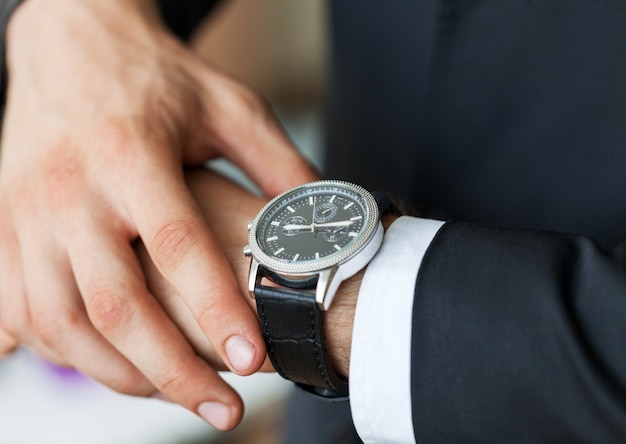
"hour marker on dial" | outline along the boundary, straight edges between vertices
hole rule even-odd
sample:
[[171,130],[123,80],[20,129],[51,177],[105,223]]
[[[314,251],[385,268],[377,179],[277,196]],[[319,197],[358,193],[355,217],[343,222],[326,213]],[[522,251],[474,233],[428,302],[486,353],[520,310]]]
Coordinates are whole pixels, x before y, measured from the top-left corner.
[[346,210],[353,206],[354,204],[354,202],[352,202],[348,203],[345,207],[344,205],[343,209]]
[[358,215],[360,216],[356,216],[349,219],[352,221],[361,220],[362,218],[362,216]]
[[338,251],[342,249],[341,248],[339,245],[335,244],[333,247]]
[[267,242],[271,242],[277,240],[278,238],[278,236],[273,236],[268,238],[267,237]]
[[358,233],[356,232],[350,232],[347,234],[351,237],[357,237],[358,235]]
[[287,210],[292,213],[295,213],[296,210],[290,206],[287,206]]
[[332,203],[333,203],[335,199],[335,198],[338,196],[334,195],[330,198],[329,202]]
[[279,226],[280,224],[280,222],[276,221],[272,221],[271,224],[273,226]]
[[274,252],[274,255],[278,255],[284,251],[285,249],[286,248],[282,248],[278,249],[278,250]]
[[292,261],[294,261],[294,262],[299,258],[300,254],[295,254],[293,258],[292,257]]

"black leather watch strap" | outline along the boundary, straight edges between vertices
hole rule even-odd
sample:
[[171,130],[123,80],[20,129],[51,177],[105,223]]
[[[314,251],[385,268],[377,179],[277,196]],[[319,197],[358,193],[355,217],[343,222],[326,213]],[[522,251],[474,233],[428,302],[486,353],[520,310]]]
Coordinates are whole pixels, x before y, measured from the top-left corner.
[[326,350],[326,344],[324,330],[324,312],[319,309],[312,293],[281,288],[268,287],[258,284],[255,288],[255,297],[261,325],[271,361],[279,374],[285,378],[295,382],[305,390],[327,398],[341,398],[349,396],[347,379],[341,377],[335,373]]

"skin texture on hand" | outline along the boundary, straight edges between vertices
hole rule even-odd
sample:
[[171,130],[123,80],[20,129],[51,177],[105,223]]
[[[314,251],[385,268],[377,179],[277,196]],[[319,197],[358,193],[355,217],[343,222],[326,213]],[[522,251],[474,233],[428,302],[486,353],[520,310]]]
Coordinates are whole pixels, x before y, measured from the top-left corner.
[[241,167],[269,197],[318,176],[294,150],[263,101],[255,93],[203,62],[165,31],[153,2],[145,0],[30,0],[19,7],[10,22],[7,37],[9,84],[0,162],[0,354],[8,352],[20,341],[56,363],[73,367],[120,392],[146,396],[158,391],[224,430],[236,426],[244,412],[240,398],[194,350],[187,339],[149,291],[132,243],[140,238],[157,269],[172,286],[219,357],[231,371],[248,375],[264,364],[265,352],[255,313],[242,295],[226,258],[185,183],[182,165],[199,163],[214,156],[225,156]]
[[[236,275],[240,290],[252,309],[256,311],[254,300],[250,297],[247,289],[250,264],[250,258],[244,257],[242,247],[248,243],[247,225],[268,201],[255,196],[228,180],[214,173],[201,169],[197,169],[187,173],[187,182],[191,191],[198,202],[208,226],[210,226]],[[325,318],[325,328],[328,349],[335,369],[344,376],[348,376],[354,314],[360,284],[364,270],[342,283]],[[154,295],[190,341],[197,352],[215,368],[226,370],[227,369],[201,331],[174,288],[161,276],[142,246],[138,243],[137,248],[146,276],[148,284]],[[261,371],[274,371],[268,358]]]
[[[248,294],[247,285],[250,259],[243,256],[243,247],[247,242],[247,225],[268,200],[256,196],[217,174],[200,168],[189,171],[186,175],[188,187],[197,201],[208,226],[210,227],[236,276],[239,291],[251,310],[256,312],[254,301]],[[156,299],[188,339],[198,354],[218,370],[228,370],[210,342],[206,338],[187,306],[178,294],[176,288],[164,278],[150,258],[142,242],[137,242],[135,248],[145,274],[147,284]],[[268,360],[263,368],[264,371],[274,371]]]

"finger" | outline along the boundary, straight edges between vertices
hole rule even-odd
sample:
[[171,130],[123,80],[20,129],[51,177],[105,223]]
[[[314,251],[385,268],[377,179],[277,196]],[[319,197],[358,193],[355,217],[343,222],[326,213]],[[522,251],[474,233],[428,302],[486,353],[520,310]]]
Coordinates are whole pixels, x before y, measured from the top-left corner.
[[[8,257],[11,255],[8,249],[12,242],[8,239],[9,235],[8,230],[4,228],[6,222],[0,218],[0,356],[6,355],[12,351],[17,347],[18,341],[2,327],[3,309],[3,298],[5,301],[5,311],[6,309],[6,299],[11,294],[15,296],[14,284],[10,284],[9,280],[15,282],[16,280],[13,274],[15,271],[10,269]],[[23,295],[23,290],[18,293]]]
[[10,353],[17,348],[18,343],[16,339],[14,338],[8,333],[0,326],[0,357],[6,355]]
[[[247,241],[247,233],[245,228],[250,219],[250,214],[255,214],[262,208],[266,201],[246,191],[235,183],[213,172],[203,169],[197,169],[186,173],[186,179],[192,193],[199,203],[209,226],[215,228],[217,233],[223,233],[217,239],[239,281],[240,288],[245,300],[251,305],[252,309],[256,312],[256,307],[252,298],[248,297],[248,282],[247,277],[250,265],[249,259],[243,257],[241,248]],[[168,313],[175,313],[174,319],[179,319],[178,324],[185,324],[184,319],[189,316],[188,310],[182,309],[176,301],[172,290],[148,260],[142,245],[138,245],[138,253],[143,256],[142,263],[142,268],[149,270],[151,282],[165,289],[159,296],[161,304],[165,307]],[[183,330],[186,337],[192,338],[192,344],[200,355],[212,362],[215,354],[214,350],[206,340],[197,334],[197,324],[191,331]],[[266,356],[264,363],[258,371],[265,372],[276,372],[268,357]],[[229,233],[225,230],[233,227],[235,231]],[[226,220],[228,224],[225,229]],[[189,325],[184,326],[189,329]]]
[[23,254],[25,263],[29,264],[25,277],[27,283],[31,322],[38,339],[67,365],[77,369],[86,375],[122,393],[134,395],[148,395],[154,392],[154,386],[137,370],[135,366],[118,351],[95,329],[88,318],[67,258],[52,246],[47,247],[41,243],[36,247],[26,243]]
[[297,150],[280,125],[267,102],[256,93],[227,76],[216,71],[212,70],[203,80],[205,87],[205,106],[209,115],[209,126],[212,134],[208,135],[210,143],[215,144],[225,156],[245,171],[260,187],[266,195],[274,196],[300,184],[319,179],[319,175],[305,157]]
[[195,354],[192,348],[163,311],[156,301],[146,290],[141,271],[130,246],[114,237],[85,233],[85,237],[78,239],[70,254],[78,283],[90,318],[96,328],[119,350],[168,398],[197,413],[217,428],[225,430],[233,427],[240,421],[243,409],[241,399],[219,376],[217,372]]
[[7,211],[4,218],[0,220],[0,238],[2,242],[0,246],[0,324],[4,337],[2,341],[4,345],[3,349],[8,353],[16,343],[22,343],[30,347],[44,358],[60,365],[66,364],[61,358],[48,348],[35,336],[31,327],[26,287],[24,283],[22,263],[22,257],[17,236],[9,224]]
[[213,368],[217,370],[228,370],[222,359],[218,355],[208,339],[194,318],[185,302],[170,283],[166,281],[156,268],[154,264],[151,260],[142,242],[140,241],[134,243],[134,248],[145,276],[149,290],[170,318],[185,337],[196,353],[204,359]]
[[[265,354],[265,348],[256,316],[241,294],[233,273],[218,244],[210,233],[200,212],[182,178],[165,178],[153,185],[150,191],[133,197],[138,204],[131,209],[132,216],[150,256],[160,273],[170,282],[185,301],[190,311],[222,359],[232,371],[243,375],[252,373],[262,365]],[[141,190],[142,185],[137,184],[134,190]]]

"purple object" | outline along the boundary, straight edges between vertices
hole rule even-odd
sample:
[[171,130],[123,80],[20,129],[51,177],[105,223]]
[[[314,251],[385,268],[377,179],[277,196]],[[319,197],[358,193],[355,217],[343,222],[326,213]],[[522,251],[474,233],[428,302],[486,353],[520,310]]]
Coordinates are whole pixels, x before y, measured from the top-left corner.
[[66,368],[46,360],[41,361],[46,369],[56,377],[65,381],[81,381],[87,379],[82,373],[75,369],[71,368]]

